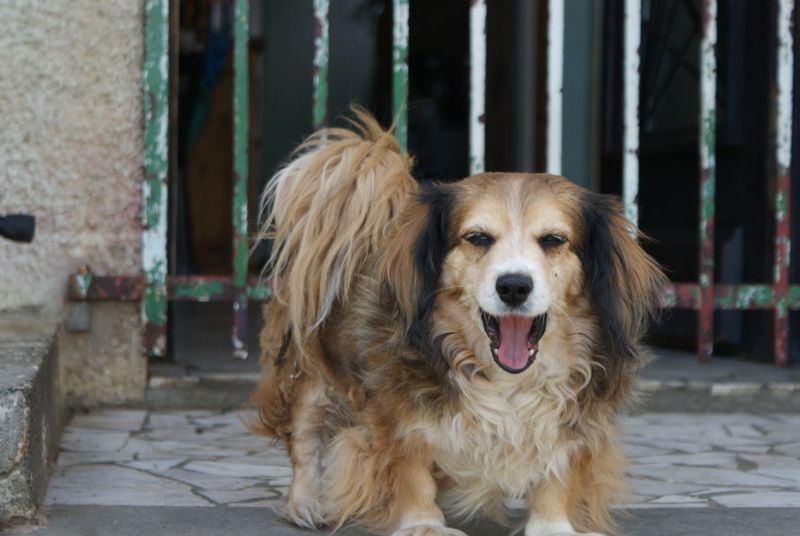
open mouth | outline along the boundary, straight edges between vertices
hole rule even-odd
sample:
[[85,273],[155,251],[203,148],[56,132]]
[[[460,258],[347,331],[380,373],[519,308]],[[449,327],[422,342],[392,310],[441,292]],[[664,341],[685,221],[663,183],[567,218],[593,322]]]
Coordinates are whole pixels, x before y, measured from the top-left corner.
[[532,318],[518,315],[506,315],[497,317],[480,310],[481,317],[485,331],[490,340],[490,348],[494,361],[504,370],[513,374],[521,373],[529,367],[534,361],[538,352],[538,343],[546,330],[547,313]]

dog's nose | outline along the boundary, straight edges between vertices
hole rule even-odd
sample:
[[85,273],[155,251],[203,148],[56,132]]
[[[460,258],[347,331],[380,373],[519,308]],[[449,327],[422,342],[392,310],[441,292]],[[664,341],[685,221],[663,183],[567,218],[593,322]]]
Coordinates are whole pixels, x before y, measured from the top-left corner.
[[496,291],[503,302],[511,306],[515,306],[519,305],[525,301],[533,289],[533,281],[528,275],[516,273],[501,275],[496,282]]

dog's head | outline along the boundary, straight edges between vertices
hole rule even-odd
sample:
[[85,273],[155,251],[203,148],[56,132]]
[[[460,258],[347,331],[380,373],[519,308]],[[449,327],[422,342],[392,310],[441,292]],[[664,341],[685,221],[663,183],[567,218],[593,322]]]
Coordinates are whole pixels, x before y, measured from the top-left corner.
[[430,184],[423,186],[419,197],[420,211],[405,234],[414,253],[407,266],[395,261],[395,280],[402,279],[410,284],[404,291],[412,295],[398,298],[408,314],[409,336],[415,345],[429,348],[439,340],[455,334],[458,348],[447,348],[445,354],[469,355],[483,366],[492,364],[513,375],[528,370],[540,353],[554,359],[578,342],[590,345],[590,353],[602,359],[633,360],[638,354],[638,342],[649,318],[655,310],[664,278],[656,263],[638,246],[634,228],[623,216],[618,201],[583,189],[557,176],[521,174],[481,174],[453,184]]

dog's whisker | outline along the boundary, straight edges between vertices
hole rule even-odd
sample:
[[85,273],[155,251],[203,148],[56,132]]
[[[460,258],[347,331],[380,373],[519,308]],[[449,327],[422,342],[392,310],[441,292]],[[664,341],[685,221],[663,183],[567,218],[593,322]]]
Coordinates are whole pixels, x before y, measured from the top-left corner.
[[450,285],[452,286],[447,286],[439,288],[434,292],[437,293],[449,290],[456,289],[461,289],[465,288],[461,285]]
[[567,311],[557,304],[553,302],[552,307],[556,309],[565,316],[570,323],[572,327],[573,331],[575,331],[576,327],[575,323]]
[[445,261],[443,264],[443,271],[445,267],[446,268],[450,271],[459,276],[464,275],[464,270],[455,265],[450,262]]

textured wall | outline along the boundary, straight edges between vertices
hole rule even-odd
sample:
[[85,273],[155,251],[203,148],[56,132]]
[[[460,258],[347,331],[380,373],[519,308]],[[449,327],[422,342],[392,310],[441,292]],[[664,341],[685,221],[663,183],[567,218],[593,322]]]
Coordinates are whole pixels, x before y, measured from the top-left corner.
[[[19,245],[0,239],[0,310],[26,309],[50,316],[63,314],[67,276],[85,263],[97,274],[138,273],[140,265],[140,192],[142,176],[141,66],[143,45],[142,0],[0,0],[0,214],[19,211],[36,215],[38,232],[32,245]],[[94,307],[92,332],[85,334],[60,333],[59,340],[61,379],[71,405],[87,406],[133,402],[143,399],[147,364],[140,352],[138,308],[130,304],[104,304]]]
[[142,151],[141,131],[140,76],[142,50],[142,0],[3,0],[0,4],[0,214],[15,211],[31,213],[37,217],[37,237],[29,247],[0,240],[0,310],[43,306],[51,312],[61,310],[67,275],[85,262],[97,273],[125,273],[137,271],[139,264],[139,216]]

